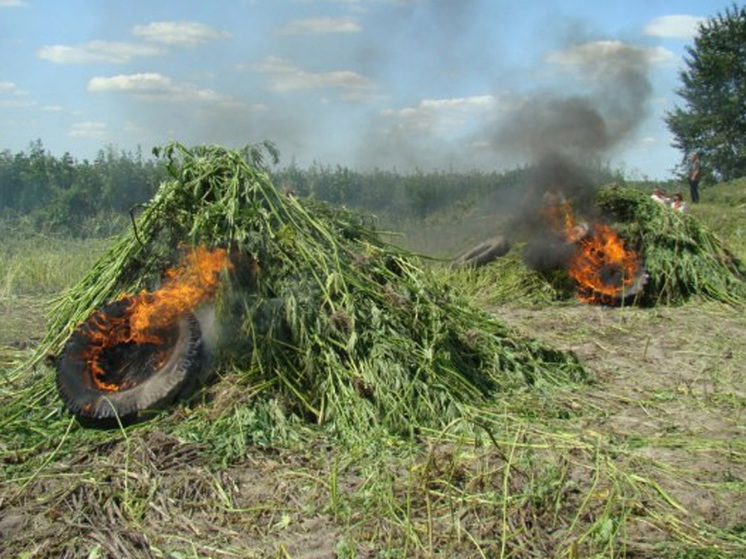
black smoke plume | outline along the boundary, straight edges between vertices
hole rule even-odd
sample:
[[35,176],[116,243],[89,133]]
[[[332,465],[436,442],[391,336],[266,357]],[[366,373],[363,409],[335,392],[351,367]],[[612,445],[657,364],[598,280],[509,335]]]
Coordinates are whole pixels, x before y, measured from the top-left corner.
[[593,196],[604,159],[631,137],[646,116],[652,90],[648,77],[650,58],[645,49],[613,41],[604,41],[571,47],[556,56],[557,62],[571,70],[576,82],[567,87],[584,86],[589,90],[582,94],[566,95],[555,92],[543,92],[525,100],[522,106],[492,131],[488,138],[494,150],[529,159],[531,165],[515,219],[510,226],[513,235],[523,235],[529,241],[524,254],[525,263],[537,269],[560,267],[572,251],[559,240],[551,221],[546,218],[547,200],[567,200],[575,214],[594,220]]

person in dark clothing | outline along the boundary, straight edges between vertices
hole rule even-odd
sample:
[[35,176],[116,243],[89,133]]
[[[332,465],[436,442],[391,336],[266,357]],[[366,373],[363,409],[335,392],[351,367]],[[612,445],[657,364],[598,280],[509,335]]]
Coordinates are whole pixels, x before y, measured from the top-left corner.
[[692,152],[689,157],[688,172],[688,179],[690,190],[690,194],[692,203],[699,203],[699,184],[701,168],[697,152]]

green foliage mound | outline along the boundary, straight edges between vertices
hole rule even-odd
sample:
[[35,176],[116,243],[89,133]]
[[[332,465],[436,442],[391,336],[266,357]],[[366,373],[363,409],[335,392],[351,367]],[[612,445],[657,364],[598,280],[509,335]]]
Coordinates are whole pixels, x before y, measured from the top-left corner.
[[231,389],[231,402],[221,401],[220,419],[250,415],[271,417],[264,425],[292,418],[298,423],[317,422],[348,438],[379,427],[392,434],[410,434],[420,426],[441,428],[458,418],[468,418],[501,394],[538,384],[583,381],[587,375],[575,357],[534,341],[520,339],[494,316],[482,311],[452,289],[420,270],[417,258],[382,242],[361,216],[322,203],[279,193],[264,170],[259,150],[234,151],[219,147],[188,148],[174,143],[162,149],[172,179],[163,183],[157,194],[137,218],[131,231],[119,239],[80,283],[58,300],[41,353],[60,351],[71,331],[95,308],[125,292],[154,287],[183,244],[228,248],[235,264],[216,301],[217,316],[225,331],[215,365],[222,380],[210,390]]
[[623,237],[641,256],[649,276],[648,282],[639,298],[642,304],[676,304],[697,295],[706,299],[730,303],[743,302],[746,298],[746,265],[728,250],[720,239],[693,216],[675,211],[651,199],[649,195],[636,189],[614,185],[600,189],[597,198],[598,207],[604,215],[616,222],[615,226]]

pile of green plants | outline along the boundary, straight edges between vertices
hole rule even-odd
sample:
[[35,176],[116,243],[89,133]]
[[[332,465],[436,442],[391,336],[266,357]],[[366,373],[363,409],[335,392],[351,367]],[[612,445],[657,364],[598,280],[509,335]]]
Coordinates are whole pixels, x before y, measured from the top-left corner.
[[171,266],[183,245],[227,248],[235,267],[227,276],[216,302],[218,322],[225,327],[215,368],[236,396],[228,407],[244,406],[255,417],[271,418],[263,424],[318,423],[348,437],[377,427],[396,435],[410,434],[421,425],[440,428],[457,419],[467,418],[502,394],[536,385],[583,381],[588,377],[576,357],[532,340],[521,339],[493,315],[480,310],[468,298],[421,269],[419,258],[384,243],[362,216],[317,201],[279,193],[264,170],[259,152],[210,146],[190,149],[175,143],[162,148],[172,180],[166,181],[133,223],[133,228],[116,241],[80,282],[60,298],[51,312],[50,328],[38,354],[58,353],[74,328],[95,309],[121,295],[157,286],[163,270]]
[[[681,303],[693,297],[727,303],[738,303],[746,300],[746,266],[740,258],[725,245],[721,238],[691,213],[681,213],[653,200],[647,192],[635,188],[613,184],[599,188],[595,197],[595,213],[619,233],[627,248],[636,251],[648,276],[643,289],[631,299],[620,300],[619,304],[638,304],[644,306]],[[564,269],[559,267],[545,270],[534,270],[525,264],[522,255],[526,243],[516,242],[509,253],[480,268],[449,269],[444,267],[439,273],[441,279],[473,293],[487,304],[515,304],[528,305],[570,301],[575,297],[575,284]]]
[[695,296],[711,300],[732,303],[746,301],[746,265],[727,248],[719,237],[712,232],[694,216],[676,211],[651,199],[649,195],[636,189],[614,185],[601,188],[597,194],[597,205],[603,215],[614,222],[614,226],[629,245],[639,253],[649,276],[646,286],[638,298],[641,304],[676,304]]

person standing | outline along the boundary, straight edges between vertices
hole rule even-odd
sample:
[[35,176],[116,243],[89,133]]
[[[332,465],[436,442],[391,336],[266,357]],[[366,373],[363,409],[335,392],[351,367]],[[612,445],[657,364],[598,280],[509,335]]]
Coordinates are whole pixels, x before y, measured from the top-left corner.
[[697,152],[692,152],[689,157],[688,172],[688,179],[690,190],[690,194],[692,203],[699,203],[699,184],[701,168],[699,158]]

